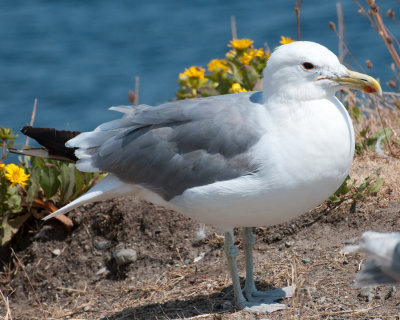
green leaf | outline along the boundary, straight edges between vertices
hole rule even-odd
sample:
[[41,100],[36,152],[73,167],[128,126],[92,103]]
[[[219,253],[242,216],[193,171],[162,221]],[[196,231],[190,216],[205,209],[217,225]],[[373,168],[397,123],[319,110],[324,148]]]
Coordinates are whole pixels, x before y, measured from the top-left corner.
[[340,187],[338,188],[334,194],[337,195],[344,195],[348,193],[349,191],[348,183],[347,183],[350,178],[350,177],[348,174],[347,176],[343,182],[342,183]]
[[217,89],[210,87],[202,87],[198,89],[199,94],[204,97],[215,96],[220,95],[220,93]]
[[341,201],[341,199],[336,195],[334,194],[330,196],[327,200],[329,202],[333,203],[337,203]]
[[60,162],[59,164],[59,168],[60,174],[58,175],[58,179],[60,183],[60,204],[64,204],[70,199],[73,194],[74,187],[75,183],[75,173],[74,175],[75,168],[73,164],[69,164]]
[[34,199],[38,197],[38,193],[40,184],[40,177],[41,167],[37,166],[31,168],[31,175],[29,179],[30,180],[30,184],[28,188],[27,197],[26,199],[27,203],[31,203],[35,200]]
[[363,192],[367,187],[367,182],[362,183],[357,189],[357,193],[359,194],[362,194]]
[[355,142],[355,150],[358,155],[362,154],[362,153],[365,149],[363,143],[359,141],[357,142]]
[[17,216],[17,217],[11,219],[6,215],[3,217],[1,227],[1,232],[0,245],[3,246],[9,241],[10,241],[12,237],[19,229],[30,216],[30,213],[25,213],[27,214]]
[[388,128],[387,128],[379,130],[377,133],[371,135],[367,140],[367,145],[370,146],[375,146],[376,143],[380,137],[385,136],[381,141],[382,144],[385,144],[387,141],[386,137],[389,138],[392,136],[392,131]]
[[378,192],[381,187],[383,184],[383,179],[379,177],[378,177],[375,182],[375,183],[369,185],[368,188],[368,193],[374,193]]
[[233,63],[229,61],[228,62],[229,66],[232,71],[233,75],[232,78],[233,82],[236,82],[242,84],[243,80],[243,79],[239,71],[239,68]]
[[260,76],[257,72],[253,66],[244,66],[242,70],[243,78],[243,82],[244,88],[246,88],[248,90],[252,90],[255,85],[260,78]]
[[357,106],[355,106],[351,109],[352,113],[352,114],[357,124],[359,124],[363,117],[363,115],[360,110]]
[[40,179],[40,184],[45,194],[46,199],[47,201],[56,194],[59,188],[60,184],[59,180],[57,179],[58,173],[56,168],[54,167],[44,166],[42,169]]
[[83,186],[84,186],[84,180],[82,174],[79,170],[75,169],[75,191],[72,197],[72,199],[74,199],[78,197],[81,194]]

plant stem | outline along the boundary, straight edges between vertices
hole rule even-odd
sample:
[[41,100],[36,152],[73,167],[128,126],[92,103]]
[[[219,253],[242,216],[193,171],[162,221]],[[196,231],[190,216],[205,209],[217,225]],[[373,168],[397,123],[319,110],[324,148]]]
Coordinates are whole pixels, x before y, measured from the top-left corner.
[[297,28],[297,40],[299,41],[301,40],[300,31],[300,11],[303,1],[304,0],[296,0],[295,3],[296,1],[295,9],[294,9],[296,14]]
[[370,8],[369,13],[375,22],[377,26],[377,30],[379,35],[380,35],[384,42],[392,58],[398,69],[399,71],[400,69],[400,58],[394,46],[393,45],[393,41],[391,37],[389,36],[388,31],[379,13],[379,7],[376,5],[374,0],[370,0]]

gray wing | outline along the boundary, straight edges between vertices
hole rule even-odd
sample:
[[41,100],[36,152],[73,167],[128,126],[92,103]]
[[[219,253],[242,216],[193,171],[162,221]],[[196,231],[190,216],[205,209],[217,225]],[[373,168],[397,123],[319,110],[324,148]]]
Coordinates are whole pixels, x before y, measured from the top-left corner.
[[359,245],[344,247],[345,251],[354,252],[363,252],[367,254],[367,260],[358,274],[356,278],[356,286],[369,286],[389,284],[396,284],[400,283],[400,233],[381,233],[368,231],[363,233]]
[[161,195],[164,199],[168,200],[192,187],[205,185],[218,181],[233,179],[257,171],[257,165],[251,158],[249,151],[252,146],[259,141],[263,131],[259,124],[255,110],[256,106],[261,100],[261,92],[247,93],[171,102],[157,107],[142,106],[138,108],[128,107],[119,107],[114,109],[125,113],[125,117],[101,125],[92,132],[84,133],[69,141],[69,146],[77,147],[78,168],[84,171],[98,170],[112,173],[125,182],[143,185]]

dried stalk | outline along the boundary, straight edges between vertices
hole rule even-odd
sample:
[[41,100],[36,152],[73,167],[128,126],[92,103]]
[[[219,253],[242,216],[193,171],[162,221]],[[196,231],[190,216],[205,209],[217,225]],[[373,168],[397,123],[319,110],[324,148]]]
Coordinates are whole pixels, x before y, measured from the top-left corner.
[[400,69],[400,58],[393,44],[393,40],[388,31],[379,13],[379,7],[376,5],[374,0],[370,0],[369,2],[370,10],[369,9],[369,14],[373,19],[376,25],[378,34],[380,35],[384,42],[384,43],[388,50],[394,62],[398,69],[399,71]]
[[[34,101],[31,117],[30,124],[28,125],[33,126],[36,114],[38,99],[36,98],[35,97]],[[29,137],[26,137],[25,147],[27,147],[29,144]]]
[[296,14],[297,28],[297,40],[299,41],[301,40],[300,29],[300,11],[303,1],[304,0],[296,0],[296,4],[294,9]]
[[338,38],[339,60],[342,64],[344,62],[345,54],[345,49],[344,30],[344,17],[343,10],[341,2],[337,2],[336,5],[337,14],[338,20],[338,27],[337,34]]
[[236,20],[234,15],[232,15],[231,18],[231,25],[232,39],[237,39],[237,31]]

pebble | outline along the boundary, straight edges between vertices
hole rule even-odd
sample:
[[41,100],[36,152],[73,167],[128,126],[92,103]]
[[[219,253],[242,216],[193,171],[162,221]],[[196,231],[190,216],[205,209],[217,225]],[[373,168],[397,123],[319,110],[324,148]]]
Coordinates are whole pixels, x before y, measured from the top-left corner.
[[59,256],[61,254],[61,250],[59,249],[55,249],[52,251],[50,252],[55,256]]
[[124,249],[120,250],[114,251],[113,256],[117,265],[123,265],[135,262],[137,259],[137,254],[135,250],[131,249]]
[[351,245],[355,243],[356,242],[356,238],[351,238],[353,239],[348,239],[344,241],[344,244],[347,245]]
[[318,299],[318,303],[321,304],[325,303],[326,299],[325,297],[320,297],[322,298]]
[[359,296],[362,297],[367,298],[368,302],[372,300],[375,296],[374,291],[372,287],[364,287],[360,289]]
[[86,312],[90,310],[90,306],[85,306],[83,310]]
[[100,241],[95,243],[95,248],[98,250],[103,250],[107,248],[107,241]]
[[311,262],[311,259],[307,257],[305,258],[303,258],[302,261],[304,264],[307,264]]
[[204,258],[205,254],[205,252],[202,252],[198,257],[194,258],[194,261],[195,263],[199,261]]
[[108,267],[104,267],[102,268],[96,272],[96,275],[99,275],[104,273],[109,270],[106,268]]
[[294,245],[295,242],[293,241],[286,241],[285,244],[286,247],[288,248]]
[[185,266],[186,265],[190,264],[191,260],[189,259],[185,259],[184,262]]

